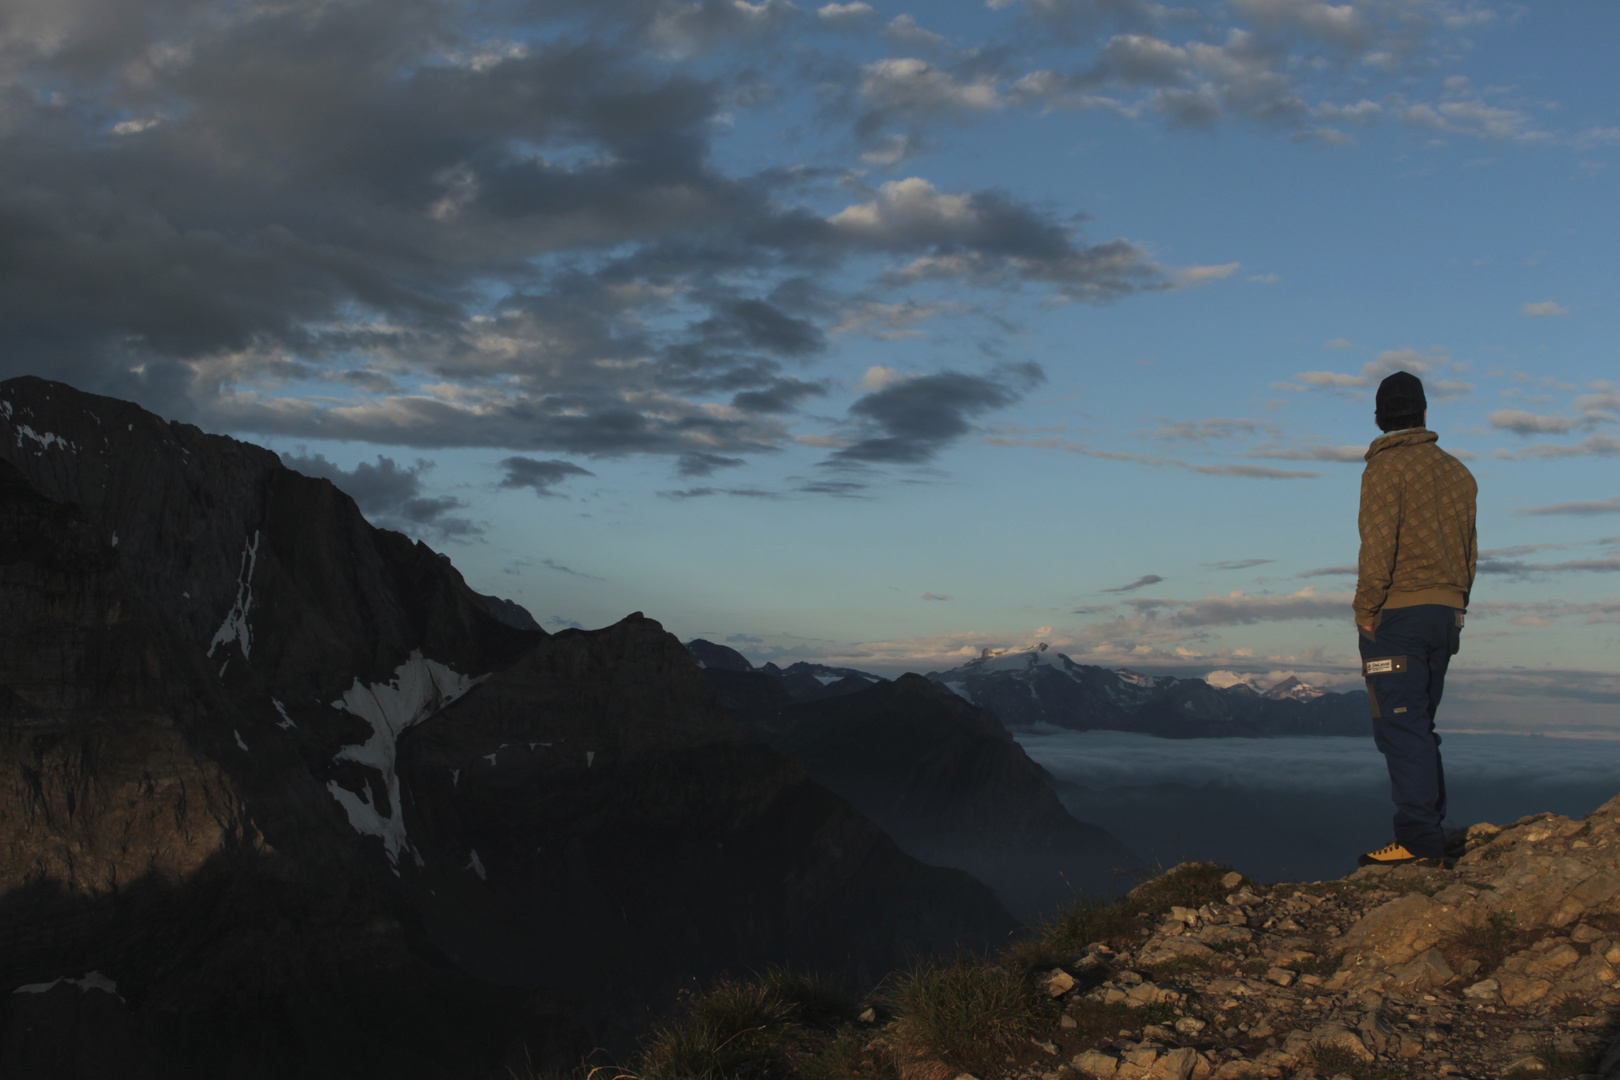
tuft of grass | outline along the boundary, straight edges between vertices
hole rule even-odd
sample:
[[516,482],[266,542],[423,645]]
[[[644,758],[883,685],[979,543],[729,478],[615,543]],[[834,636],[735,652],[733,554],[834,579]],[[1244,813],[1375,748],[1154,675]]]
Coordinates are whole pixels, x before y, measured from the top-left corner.
[[1567,1020],[1593,1012],[1593,1002],[1579,994],[1570,993],[1564,995],[1551,1005],[1549,1011],[1558,1018]]
[[1004,1056],[1027,1041],[1037,1029],[1041,1013],[1032,988],[1023,972],[1001,964],[958,961],[952,963],[924,962],[897,977],[890,997],[900,1017],[895,1040],[919,1056],[933,1057],[969,1071],[979,1071],[1001,1064]]
[[739,1076],[759,1080],[793,1076],[835,1041],[831,1029],[839,1022],[854,1019],[854,1006],[823,980],[774,968],[749,981],[722,979],[704,994],[685,996],[672,1019],[654,1030],[643,1044],[634,1075],[641,1080],[736,1080]]
[[1145,930],[1140,912],[1126,899],[1109,903],[1080,902],[1067,908],[1041,926],[1041,940],[1052,949],[1060,953],[1073,954],[1096,942],[1110,942],[1135,935]]
[[1223,901],[1227,891],[1221,888],[1220,881],[1231,869],[1215,863],[1183,863],[1139,885],[1123,898],[1109,902],[1082,901],[1063,910],[1040,927],[1039,944],[1023,943],[1018,947],[1031,956],[1069,956],[1096,942],[1111,942],[1145,936],[1151,919],[1167,914],[1172,906],[1198,908],[1206,903]]
[[1469,958],[1479,963],[1478,975],[1482,977],[1496,970],[1507,956],[1528,944],[1528,934],[1518,926],[1516,918],[1511,912],[1497,912],[1467,925],[1442,940],[1439,947],[1451,968],[1456,971]]
[[1153,915],[1166,914],[1172,906],[1197,908],[1207,903],[1223,901],[1227,891],[1220,886],[1221,878],[1232,871],[1230,867],[1212,863],[1183,863],[1140,885],[1127,896],[1127,900],[1142,914]]

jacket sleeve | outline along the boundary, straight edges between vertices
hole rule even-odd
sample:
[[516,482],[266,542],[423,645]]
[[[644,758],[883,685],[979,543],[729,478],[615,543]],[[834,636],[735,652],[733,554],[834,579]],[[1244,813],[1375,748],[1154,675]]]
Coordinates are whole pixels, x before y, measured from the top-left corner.
[[1358,625],[1370,625],[1385,603],[1391,586],[1395,564],[1401,514],[1401,483],[1397,471],[1369,464],[1363,474],[1358,524],[1360,539],[1357,586],[1354,601],[1355,620]]

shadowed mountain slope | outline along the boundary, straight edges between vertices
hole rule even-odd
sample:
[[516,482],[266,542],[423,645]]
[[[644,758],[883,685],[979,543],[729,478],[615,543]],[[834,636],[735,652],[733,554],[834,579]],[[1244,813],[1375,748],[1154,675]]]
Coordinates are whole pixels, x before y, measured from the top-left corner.
[[99,1018],[70,1008],[22,1019],[27,995],[0,997],[0,1057],[15,1075],[45,1075],[77,1053],[119,1063],[107,1076],[481,1075],[530,1051],[538,1062],[623,1037],[688,982],[722,969],[790,961],[862,979],[907,957],[998,940],[1014,924],[981,884],[904,856],[874,825],[773,751],[739,740],[686,651],[654,622],[635,615],[606,630],[546,636],[519,607],[474,593],[443,555],[371,525],[334,485],[290,471],[268,450],[164,421],[130,404],[28,377],[0,383],[0,793],[0,990],[70,979],[118,986]]
[[905,851],[930,864],[961,868],[992,885],[1009,909],[1027,920],[1046,913],[1079,894],[1111,895],[1128,886],[1138,859],[1106,831],[1076,820],[1063,807],[1045,776],[990,711],[979,709],[915,674],[834,693],[851,676],[829,671],[815,698],[797,701],[783,678],[766,670],[742,670],[714,644],[699,640],[687,645],[705,664],[703,672],[720,691],[722,702],[744,733],[800,761],[812,777],[846,798],[885,829]]

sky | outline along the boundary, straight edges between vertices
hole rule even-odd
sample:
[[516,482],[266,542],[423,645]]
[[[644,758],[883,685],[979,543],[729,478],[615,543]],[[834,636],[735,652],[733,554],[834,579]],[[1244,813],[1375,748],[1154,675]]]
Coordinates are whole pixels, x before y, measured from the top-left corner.
[[0,8],[0,377],[40,374],[277,450],[292,467],[337,481],[372,519],[447,552],[475,588],[518,600],[550,629],[602,626],[641,610],[679,635],[731,643],[756,662],[814,660],[882,672],[945,670],[983,650],[1049,644],[1080,662],[1189,675],[1231,672],[1354,688],[1358,663],[1350,612],[1359,478],[1379,378],[1403,368],[1426,380],[1431,426],[1478,477],[1482,566],[1441,718],[1464,729],[1620,735],[1620,304],[1617,300],[1620,6],[1601,0],[1535,5],[1463,0],[1237,0],[1169,6],[1126,0],[966,0],[928,5],[725,0],[330,0],[13,0]]

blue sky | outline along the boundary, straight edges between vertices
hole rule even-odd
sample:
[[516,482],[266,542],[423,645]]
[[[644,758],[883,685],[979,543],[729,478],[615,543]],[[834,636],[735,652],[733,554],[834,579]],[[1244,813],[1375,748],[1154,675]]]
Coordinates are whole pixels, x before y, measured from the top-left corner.
[[1370,387],[1398,367],[1425,377],[1433,426],[1479,477],[1483,566],[1443,717],[1460,728],[1620,734],[1620,430],[1617,281],[1620,98],[1611,60],[1620,10],[1601,0],[1535,5],[1439,0],[1232,0],[1172,7],[1127,0],[999,0],[931,5],[641,0],[499,4],[363,0],[315,6],[90,0],[9,5],[0,33],[0,374],[40,373],[264,444],[349,489],[372,518],[447,550],[475,587],[519,599],[549,627],[602,625],[640,609],[680,634],[731,642],[755,660],[816,659],[890,673],[948,667],[982,650],[1048,642],[1080,661],[1193,674],[1229,670],[1355,684],[1349,611],[1360,451],[1374,434]]

